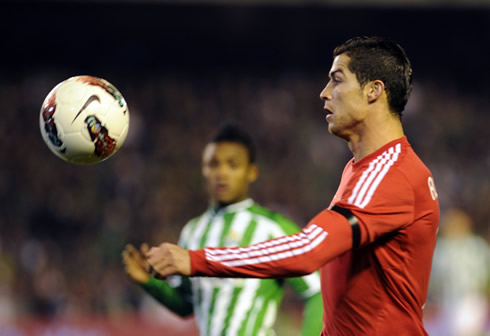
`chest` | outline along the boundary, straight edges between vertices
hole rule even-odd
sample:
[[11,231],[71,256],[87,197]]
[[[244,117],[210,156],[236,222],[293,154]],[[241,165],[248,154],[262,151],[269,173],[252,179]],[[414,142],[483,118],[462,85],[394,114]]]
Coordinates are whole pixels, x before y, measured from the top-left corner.
[[232,247],[245,246],[269,239],[273,236],[268,225],[264,224],[257,216],[249,212],[243,211],[243,212],[220,214],[208,217],[197,224],[196,228],[189,237],[189,248],[193,249],[198,249],[206,247]]

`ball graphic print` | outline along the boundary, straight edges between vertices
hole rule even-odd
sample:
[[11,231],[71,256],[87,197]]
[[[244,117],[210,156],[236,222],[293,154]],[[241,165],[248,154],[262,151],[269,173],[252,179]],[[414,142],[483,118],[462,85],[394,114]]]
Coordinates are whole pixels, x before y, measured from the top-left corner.
[[43,102],[40,113],[40,128],[43,139],[49,148],[55,155],[64,160],[76,164],[94,164],[109,158],[121,147],[125,140],[129,129],[129,111],[125,100],[117,88],[104,79],[91,76],[74,76],[60,83],[52,89]]

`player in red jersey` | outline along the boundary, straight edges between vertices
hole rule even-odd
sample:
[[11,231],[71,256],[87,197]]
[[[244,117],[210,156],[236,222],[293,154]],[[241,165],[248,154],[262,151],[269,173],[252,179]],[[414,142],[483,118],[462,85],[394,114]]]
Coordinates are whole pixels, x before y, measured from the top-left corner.
[[354,158],[345,167],[338,190],[329,207],[311,220],[301,233],[246,247],[228,248],[207,248],[195,251],[188,251],[167,243],[152,248],[147,255],[150,265],[163,276],[176,273],[191,276],[248,277],[272,278],[304,275],[321,268],[324,321],[322,335],[427,335],[422,322],[422,310],[426,297],[439,219],[439,208],[437,194],[431,173],[413,151],[403,132],[401,116],[411,91],[412,69],[404,51],[397,43],[376,37],[363,37],[349,40],[334,50],[334,60],[329,75],[330,79],[320,95],[324,102],[329,132],[346,140]]

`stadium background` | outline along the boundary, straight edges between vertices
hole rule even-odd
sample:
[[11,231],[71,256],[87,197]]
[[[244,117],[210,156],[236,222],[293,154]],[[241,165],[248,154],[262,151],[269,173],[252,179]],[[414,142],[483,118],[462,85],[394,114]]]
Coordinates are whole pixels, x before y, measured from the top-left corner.
[[[5,1],[0,4],[1,51],[0,76],[1,125],[0,138],[0,335],[138,335],[195,335],[192,320],[180,321],[161,310],[126,278],[120,262],[120,253],[125,243],[176,241],[183,223],[202,212],[207,205],[200,175],[200,154],[207,139],[223,119],[238,120],[249,128],[258,145],[261,176],[251,191],[254,198],[263,205],[280,210],[303,226],[313,215],[327,206],[336,189],[343,166],[351,155],[343,142],[328,134],[319,94],[326,82],[331,62],[331,48],[356,35],[379,35],[395,39],[404,46],[413,63],[415,78],[413,94],[403,120],[410,142],[435,175],[443,213],[453,207],[463,208],[472,218],[476,235],[490,239],[490,145],[490,83],[490,4],[485,1],[453,2],[371,3],[311,1],[228,2],[102,1],[81,2],[73,1]],[[124,146],[112,159],[97,165],[84,167],[67,164],[51,154],[40,137],[38,121],[40,105],[48,92],[60,81],[77,74],[88,74],[106,78],[120,89],[128,103],[131,115],[130,134]],[[278,335],[294,335],[300,322],[301,306],[298,299],[288,293],[278,323]]]

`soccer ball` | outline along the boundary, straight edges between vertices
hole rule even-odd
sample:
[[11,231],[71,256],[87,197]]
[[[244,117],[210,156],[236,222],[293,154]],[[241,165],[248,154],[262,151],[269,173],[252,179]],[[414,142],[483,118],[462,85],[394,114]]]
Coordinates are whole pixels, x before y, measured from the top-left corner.
[[77,164],[93,164],[105,160],[114,154],[123,144],[127,136],[129,125],[129,112],[126,102],[121,94],[114,86],[104,79],[90,76],[74,76],[60,83],[52,89],[43,102],[40,113],[40,128],[43,139],[51,151],[57,156],[66,161]]

